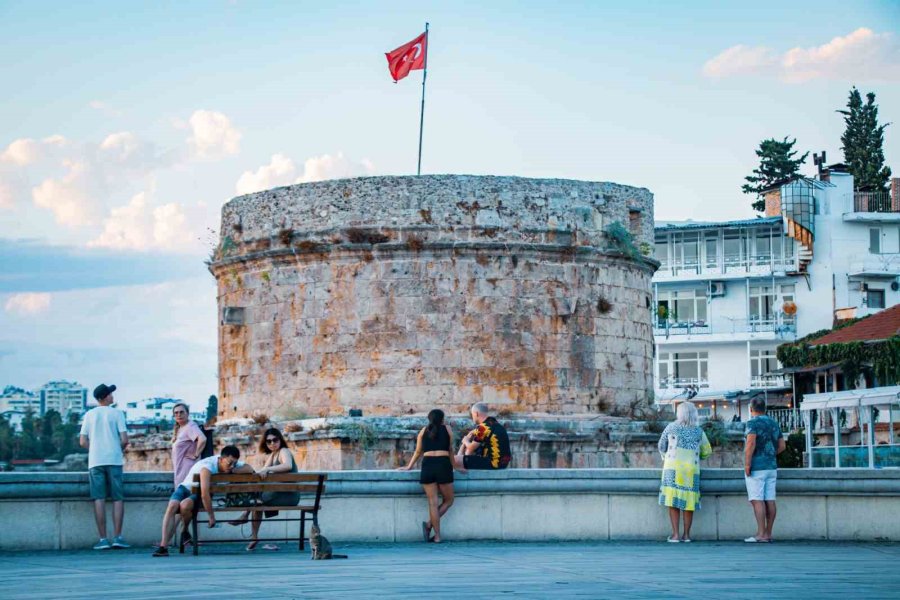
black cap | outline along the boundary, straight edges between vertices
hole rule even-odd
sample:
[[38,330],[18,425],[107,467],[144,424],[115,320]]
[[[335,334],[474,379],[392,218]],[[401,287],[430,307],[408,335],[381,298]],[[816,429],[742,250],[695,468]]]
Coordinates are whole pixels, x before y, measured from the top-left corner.
[[94,389],[93,394],[94,398],[98,400],[102,400],[112,393],[117,389],[115,385],[101,384]]

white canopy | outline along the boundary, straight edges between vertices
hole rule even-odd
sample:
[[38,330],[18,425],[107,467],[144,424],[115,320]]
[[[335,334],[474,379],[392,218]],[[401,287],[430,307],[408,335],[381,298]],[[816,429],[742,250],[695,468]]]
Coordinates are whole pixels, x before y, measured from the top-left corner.
[[848,390],[837,392],[832,392],[806,395],[800,405],[800,410],[805,411],[820,409],[879,405],[900,404],[900,386],[889,386],[864,389]]

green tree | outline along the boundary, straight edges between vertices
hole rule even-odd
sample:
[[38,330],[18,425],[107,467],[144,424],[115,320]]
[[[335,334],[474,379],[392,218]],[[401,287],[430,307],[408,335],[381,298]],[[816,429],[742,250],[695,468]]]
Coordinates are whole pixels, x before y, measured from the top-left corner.
[[55,441],[55,433],[61,428],[62,422],[62,418],[57,410],[49,409],[40,420],[40,426],[39,445],[41,454],[39,458],[49,458],[54,457],[57,453],[57,447]]
[[868,92],[864,104],[858,90],[854,86],[850,91],[846,110],[838,110],[837,112],[844,115],[845,131],[841,138],[845,162],[854,178],[854,185],[857,190],[868,191],[886,191],[891,177],[891,169],[884,165],[884,155],[883,151],[884,131],[889,124],[878,125],[878,107],[875,103],[875,92]]
[[210,395],[208,399],[206,413],[207,423],[217,416],[218,410],[218,400],[216,395]]
[[57,448],[57,458],[61,459],[70,454],[87,452],[78,445],[78,435],[80,430],[79,423],[79,415],[71,412],[66,423],[62,424],[54,433],[54,441]]
[[0,461],[8,461],[13,458],[16,440],[16,435],[8,419],[4,416],[0,415]]
[[15,458],[24,459],[28,459],[41,458],[40,445],[40,441],[36,429],[38,423],[32,410],[28,409],[21,422],[21,430],[17,438],[15,453]]
[[761,212],[765,210],[765,203],[760,195],[763,190],[778,181],[792,177],[798,174],[800,165],[804,163],[809,153],[807,152],[795,159],[797,151],[793,150],[796,140],[790,141],[785,137],[781,142],[773,138],[764,140],[760,144],[759,148],[755,151],[760,160],[760,166],[754,170],[750,176],[744,177],[747,182],[741,188],[744,193],[757,195],[757,200],[752,203],[752,209]]

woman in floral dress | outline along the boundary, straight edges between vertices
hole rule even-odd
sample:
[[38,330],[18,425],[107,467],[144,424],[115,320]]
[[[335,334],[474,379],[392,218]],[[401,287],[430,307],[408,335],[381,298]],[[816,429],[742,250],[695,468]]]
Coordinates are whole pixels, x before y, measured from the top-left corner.
[[[668,542],[691,542],[690,533],[694,511],[700,508],[700,475],[699,460],[707,458],[712,452],[711,446],[704,432],[698,425],[698,414],[695,405],[688,401],[677,405],[676,420],[665,428],[658,443],[658,448],[664,459],[659,498],[659,504],[668,507],[673,534],[668,538]],[[683,534],[679,536],[679,517],[683,517]]]

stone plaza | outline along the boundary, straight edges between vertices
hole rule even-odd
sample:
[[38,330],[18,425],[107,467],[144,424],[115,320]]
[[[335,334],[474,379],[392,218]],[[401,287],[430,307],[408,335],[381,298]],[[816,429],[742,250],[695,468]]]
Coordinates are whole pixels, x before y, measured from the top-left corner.
[[350,559],[313,562],[295,549],[248,554],[239,547],[205,549],[200,557],[174,555],[167,559],[152,559],[144,549],[98,552],[82,551],[0,554],[0,582],[5,600],[45,598],[89,599],[106,597],[127,600],[166,598],[269,598],[273,599],[382,598],[610,598],[631,599],[754,598],[879,599],[896,598],[900,583],[900,547],[894,544],[858,543],[784,542],[752,545],[735,542],[697,542],[690,544],[630,542],[558,543],[506,543],[485,541],[435,544],[351,544],[338,547]]

